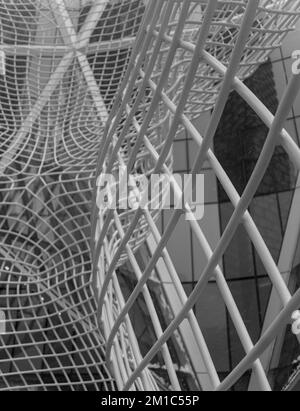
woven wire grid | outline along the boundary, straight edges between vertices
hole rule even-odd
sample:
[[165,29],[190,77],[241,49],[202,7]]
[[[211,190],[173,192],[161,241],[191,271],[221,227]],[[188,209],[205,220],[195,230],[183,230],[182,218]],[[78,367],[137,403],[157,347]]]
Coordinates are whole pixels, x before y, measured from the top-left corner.
[[0,389],[59,390],[112,390],[116,387],[104,360],[104,340],[95,315],[96,305],[91,286],[90,207],[97,156],[104,128],[113,99],[126,70],[131,49],[145,9],[142,1],[70,0],[1,0],[0,5],[0,40],[1,64],[0,87],[0,174],[1,217],[0,230],[0,301],[1,319],[5,318],[5,333],[0,335]]
[[[250,35],[245,46],[237,74],[241,80],[251,75],[260,64],[265,62],[270,53],[281,44],[284,37],[294,26],[296,20],[299,3],[293,0],[275,1],[266,0],[260,2]],[[248,1],[219,1],[214,12],[205,46],[205,50],[217,61],[227,66],[231,57],[238,37],[246,7]],[[193,57],[194,49],[204,17],[207,0],[199,0],[190,6],[181,41],[186,41],[186,47],[177,48],[177,54],[170,69],[168,81],[165,85],[165,91],[168,96],[176,105],[179,100],[185,80],[185,75]],[[211,110],[215,103],[221,86],[222,76],[208,64],[204,61],[199,64],[187,102],[186,113],[191,118],[198,117],[202,111]],[[165,40],[172,39],[180,13],[180,3],[174,6],[172,17],[165,23]],[[159,57],[154,68],[152,79],[155,83],[167,56],[170,47],[167,40],[159,51]],[[148,56],[150,60],[156,40],[149,47]],[[154,37],[158,36],[158,27],[153,33]]]
[[[107,363],[111,363],[119,388],[124,390],[137,389],[143,383],[143,389],[153,389],[152,381],[149,381],[148,368],[157,353],[162,352],[171,387],[175,389],[182,389],[168,347],[168,340],[187,320],[197,343],[206,372],[198,381],[202,389],[228,390],[251,368],[258,381],[260,389],[267,391],[271,389],[266,373],[259,359],[287,322],[292,322],[295,329],[299,326],[294,313],[300,306],[300,293],[291,294],[266,244],[248,210],[249,206],[270,163],[276,145],[281,144],[299,172],[300,168],[300,149],[284,129],[284,123],[300,89],[300,75],[293,75],[275,117],[242,82],[267,57],[269,52],[280,43],[300,16],[300,1],[178,1],[157,0],[149,1],[144,24],[139,33],[126,76],[110,115],[105,132],[97,167],[98,181],[104,173],[113,172],[121,157],[130,172],[143,157],[143,169],[150,174],[163,172],[170,177],[171,188],[179,205],[192,183],[192,176],[183,192],[172,176],[172,170],[168,163],[175,135],[183,128],[198,145],[199,151],[191,173],[194,177],[200,172],[207,159],[231,201],[235,210],[216,248],[212,249],[188,201],[182,209],[175,210],[163,234],[159,232],[149,204],[124,216],[121,210],[98,208],[97,198],[102,185],[96,187],[93,200],[94,205],[92,225],[94,290],[99,297],[98,316],[105,331]],[[283,308],[271,326],[255,345],[251,338],[219,264],[240,224],[243,224],[280,298]],[[213,140],[231,89],[236,90],[269,128],[269,133],[253,173],[241,197],[212,151]],[[210,279],[215,279],[244,349],[246,356],[224,381],[220,381],[209,349],[193,313],[193,306],[200,300]],[[207,260],[207,264],[191,296],[187,298],[168,252],[168,244],[183,212]],[[165,331],[151,297],[147,283],[162,260],[175,287],[182,307]],[[137,298],[142,292],[157,336],[157,342],[142,359],[137,340],[131,323],[130,312]],[[117,270],[120,260],[127,258],[137,280],[136,287],[126,302],[120,292]],[[135,254],[141,236],[144,241],[147,232],[151,235],[153,247],[146,269],[142,269]],[[211,119],[203,136],[193,124],[192,119],[208,107],[213,107]],[[163,135],[161,131],[161,122],[156,119],[168,118]],[[205,93],[208,88],[214,96],[210,99]],[[124,360],[129,354],[133,361],[129,364]],[[128,343],[124,352],[124,332]],[[227,42],[228,29],[232,35]],[[192,37],[188,32],[192,26]],[[299,226],[291,229],[299,231]],[[207,99],[208,105],[202,103]]]

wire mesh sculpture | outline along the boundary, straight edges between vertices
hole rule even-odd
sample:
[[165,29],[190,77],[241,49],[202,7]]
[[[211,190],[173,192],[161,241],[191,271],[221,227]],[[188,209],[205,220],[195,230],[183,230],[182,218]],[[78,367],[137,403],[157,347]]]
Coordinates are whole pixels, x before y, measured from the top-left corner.
[[[296,20],[297,2],[289,1],[272,1],[266,0],[260,2],[252,29],[244,49],[237,74],[242,80],[250,76],[259,65],[266,61],[271,52],[279,46],[286,35],[293,27]],[[220,1],[215,9],[206,41],[205,50],[209,55],[212,62],[218,62],[227,66],[231,58],[240,30],[247,2]],[[192,3],[189,9],[183,30],[181,41],[186,42],[187,48],[178,48],[177,53],[169,72],[168,81],[165,85],[165,93],[175,104],[179,101],[184,84],[186,72],[190,65],[201,25],[205,16],[206,0]],[[215,103],[221,88],[222,76],[203,60],[198,66],[187,102],[186,113],[190,118],[198,117],[202,111],[211,110]],[[173,38],[175,29],[180,15],[180,4],[174,6],[172,13],[164,28],[164,35]],[[159,56],[154,66],[151,78],[155,83],[168,55],[168,47],[167,42],[159,51]],[[145,65],[151,58],[151,54],[156,44],[154,40],[145,59]],[[279,13],[284,7],[289,13]],[[157,42],[158,29],[153,34]]]
[[[235,75],[245,79],[292,28],[299,13],[299,1],[291,0],[211,1],[123,0],[0,0],[0,91],[1,95],[0,110],[1,234],[0,259],[0,389],[110,390],[115,388],[112,373],[119,389],[157,390],[161,385],[148,367],[156,353],[161,351],[173,389],[182,389],[167,341],[187,318],[209,378],[199,376],[199,385],[204,389],[228,389],[245,369],[253,367],[263,389],[270,389],[264,370],[257,359],[267,344],[300,304],[299,295],[291,296],[265,244],[249,214],[245,212],[273,148],[277,130],[282,128],[284,118],[299,88],[299,77],[295,75],[275,119]],[[124,167],[130,174],[132,208],[140,204],[148,178],[157,170],[170,177],[175,197],[179,203],[182,193],[172,176],[172,141],[181,128],[187,130],[201,148],[193,172],[195,176],[207,156],[237,210],[216,251],[212,251],[187,203],[184,211],[207,257],[208,265],[191,297],[187,299],[172,262],[165,248],[182,211],[176,210],[166,232],[161,236],[155,224],[165,200],[163,190],[159,189],[155,209],[109,210],[110,194],[123,191],[117,183],[111,192],[103,188],[103,174],[120,174],[124,180]],[[228,288],[218,263],[236,226],[243,222],[283,302],[284,309],[267,334],[254,347]],[[253,107],[270,129],[270,134],[254,174],[244,195],[240,198],[210,148],[227,96],[233,87]],[[221,384],[203,336],[191,309],[213,272],[247,354],[242,364]],[[183,307],[164,333],[147,282],[159,259],[164,261]],[[129,312],[142,290],[158,342],[143,359]],[[127,302],[124,298],[116,271],[127,260],[136,276],[137,286]],[[146,269],[142,270],[134,254],[151,234],[154,247]],[[201,112],[214,107],[213,116],[205,136],[201,136],[191,122]],[[300,165],[299,149],[286,132],[282,131],[281,142],[298,169]],[[90,202],[94,205],[92,228],[94,273],[91,280],[90,225]],[[98,210],[103,190],[105,209]],[[96,171],[98,187],[91,196]],[[298,332],[297,318],[292,327]]]
[[[138,124],[146,116],[152,101],[153,91],[148,85],[141,100],[137,104],[136,95],[137,91],[133,89],[128,104],[124,109],[122,119],[118,115],[116,122],[119,122],[114,135],[116,147],[123,141],[117,158],[114,162],[112,173],[114,177],[120,184],[110,184],[110,193],[105,190],[107,179],[104,171],[97,182],[99,188],[97,202],[98,207],[106,209],[110,198],[120,198],[120,212],[123,229],[129,226],[133,215],[130,208],[134,208],[134,199],[141,199],[145,185],[141,176],[149,179],[155,168],[155,162],[148,149],[140,148],[134,163],[127,166],[128,161],[136,140],[136,125],[130,125],[124,120],[131,110],[136,109],[135,120]],[[278,3],[270,1],[262,1],[256,14],[252,29],[244,49],[237,74],[242,80],[248,77],[261,63],[265,62],[271,52],[279,46],[284,37],[294,26],[297,16],[297,2]],[[233,53],[243,19],[246,3],[226,1],[218,3],[213,16],[204,50],[206,56],[216,64],[223,64],[227,66]],[[176,105],[182,94],[187,72],[191,63],[199,30],[203,22],[207,1],[203,0],[190,5],[182,33],[182,41],[186,42],[186,48],[179,47],[169,69],[167,82],[164,86],[165,97],[171,100]],[[221,87],[222,75],[205,61],[201,61],[198,65],[187,101],[185,113],[190,120],[198,117],[202,112],[212,109]],[[179,4],[173,6],[169,21],[162,21],[163,15],[158,16],[158,26],[162,24],[165,36],[169,36],[158,50],[160,40],[158,30],[154,31],[152,41],[148,45],[148,49],[144,56],[143,65],[152,69],[149,80],[156,86],[167,59],[170,39],[174,36],[181,10]],[[164,149],[164,141],[171,115],[163,102],[159,102],[147,130],[149,141],[159,153]],[[143,242],[148,233],[146,220],[142,219],[131,237],[132,248],[135,252]],[[137,182],[139,187],[132,181],[129,188],[129,211],[122,199],[126,197],[126,189],[122,194],[122,172],[125,168],[131,174],[131,178]],[[113,222],[109,227],[111,242],[109,246],[112,256],[117,250],[120,240]],[[162,197],[152,212],[154,219],[158,219],[164,200]],[[118,266],[121,266],[128,257],[125,251],[119,258]],[[172,170],[172,152],[165,163],[171,173]],[[278,6],[285,6],[289,13],[278,13]],[[144,79],[136,76],[136,87]],[[113,162],[108,156],[104,162]],[[104,170],[112,165],[104,164]],[[99,162],[103,160],[105,149]],[[153,62],[153,54],[157,56]],[[106,219],[105,211],[102,218]]]
[[144,2],[126,0],[117,2],[76,0],[0,0],[1,71],[0,82],[0,129],[1,214],[0,235],[0,310],[6,325],[0,337],[0,389],[104,390],[114,389],[114,382],[104,361],[104,340],[95,315],[96,305],[91,285],[90,224],[90,207],[97,154],[112,101],[126,70],[131,49],[144,12]]
[[[275,117],[264,105],[242,82],[268,55],[278,45],[300,16],[300,1],[258,1],[185,1],[150,0],[129,64],[128,70],[111,111],[105,131],[97,166],[97,181],[93,200],[94,206],[92,223],[94,288],[98,299],[98,313],[106,340],[106,360],[112,367],[119,389],[154,389],[147,371],[154,357],[160,352],[164,359],[170,385],[176,390],[182,389],[167,343],[175,332],[183,332],[184,323],[188,323],[200,354],[198,361],[205,365],[203,375],[197,375],[201,389],[228,390],[251,368],[261,390],[271,390],[266,373],[259,359],[287,322],[292,322],[294,333],[299,336],[298,309],[300,305],[300,293],[291,294],[264,240],[248,210],[250,204],[269,165],[276,145],[281,144],[298,171],[300,170],[300,150],[291,137],[282,127],[300,89],[300,76],[294,73]],[[283,309],[265,334],[254,345],[219,264],[240,224],[244,226],[282,303]],[[268,136],[244,193],[240,196],[212,150],[213,140],[227,100],[233,88],[253,109],[270,130]],[[193,307],[202,296],[210,279],[215,280],[244,349],[247,355],[225,380],[221,382],[209,349],[193,313]],[[202,230],[190,201],[189,193],[193,190],[193,180],[201,171],[205,160],[209,161],[212,168],[234,207],[234,212],[217,247],[213,250]],[[113,206],[112,196],[118,197],[123,185],[129,184],[125,176],[117,188],[113,177],[111,187],[108,180],[103,184],[103,180],[110,174],[114,177],[120,162],[136,180],[140,172],[147,176],[162,173],[168,180],[177,205],[165,230],[161,235],[156,225],[157,212],[152,210],[147,190],[138,198],[147,200],[129,212]],[[182,214],[184,213],[201,249],[206,256],[207,265],[191,295],[188,299],[166,248]],[[163,329],[148,288],[148,281],[159,264],[163,264],[180,300],[181,308],[167,328]],[[173,177],[170,158],[174,138],[183,129],[200,146],[191,176],[184,188],[180,187]],[[131,311],[139,294],[143,294],[157,337],[157,342],[142,359],[131,322]],[[117,269],[127,259],[138,284],[126,301],[122,294],[118,279]],[[202,112],[213,107],[211,119],[203,137],[191,121]],[[153,246],[146,267],[142,269],[136,254],[142,241]],[[155,193],[162,195],[160,187]]]

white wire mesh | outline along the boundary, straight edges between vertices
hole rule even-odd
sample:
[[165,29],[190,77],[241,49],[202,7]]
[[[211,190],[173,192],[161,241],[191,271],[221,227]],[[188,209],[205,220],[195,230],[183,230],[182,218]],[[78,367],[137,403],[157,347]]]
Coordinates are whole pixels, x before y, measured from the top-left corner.
[[[166,343],[187,319],[198,344],[212,389],[226,390],[232,387],[245,372],[252,368],[262,390],[271,390],[268,380],[259,358],[286,324],[300,304],[299,292],[291,295],[269,250],[250,214],[248,208],[269,165],[278,141],[285,148],[298,171],[300,167],[300,149],[282,127],[300,88],[300,75],[294,75],[275,117],[267,109],[241,81],[253,71],[283,39],[299,17],[300,1],[177,1],[157,0],[150,2],[144,25],[140,31],[125,80],[118,94],[106,127],[103,145],[99,156],[97,174],[99,183],[104,173],[114,173],[120,161],[137,175],[140,169],[146,175],[163,172],[170,177],[173,193],[178,203],[191,187],[192,177],[183,192],[173,179],[169,158],[175,136],[183,128],[200,147],[192,172],[194,177],[201,171],[205,159],[209,161],[220,183],[229,197],[235,210],[217,247],[212,249],[199,224],[189,203],[184,205],[184,212],[202,251],[206,254],[207,264],[193,293],[187,299],[167,250],[168,244],[182,214],[182,210],[175,210],[164,233],[160,234],[155,223],[156,215],[149,206],[128,213],[96,207],[96,198],[101,196],[101,183],[95,191],[93,220],[94,256],[94,284],[99,296],[99,315],[102,319],[107,341],[107,361],[113,363],[120,389],[138,388],[144,372],[158,352],[162,352],[172,389],[181,389]],[[240,224],[243,224],[285,308],[255,346],[232,295],[219,264]],[[243,97],[270,129],[268,137],[244,194],[240,196],[211,149],[214,137],[230,92],[233,88]],[[193,307],[205,291],[208,282],[213,277],[216,281],[247,356],[222,383],[202,334],[193,316]],[[122,348],[122,333],[129,335],[127,350],[134,356],[138,348],[134,336],[130,336],[130,312],[140,292],[144,295],[156,331],[157,341],[142,360],[136,356],[137,367],[124,365],[125,375],[119,372]],[[182,308],[167,329],[163,330],[147,287],[148,280],[161,260],[163,260],[178,294]],[[116,269],[127,257],[136,276],[137,286],[127,300],[119,299],[116,292],[118,281]],[[145,237],[151,232],[154,245],[147,267],[143,270],[134,254]],[[203,111],[213,107],[213,113],[205,134],[201,135],[191,121]],[[114,307],[112,314],[108,313],[112,303]],[[300,325],[295,321],[294,330]],[[147,380],[143,388],[148,389]]]
[[[297,17],[295,12],[298,6],[297,2],[291,1],[267,1],[260,1],[260,3],[251,32],[244,49],[237,75],[242,79],[248,78],[261,63],[265,62],[270,53],[281,44],[283,38],[293,27]],[[242,22],[247,2],[241,1],[220,1],[217,6],[212,20],[205,46],[205,50],[220,63],[228,65],[234,49]],[[175,104],[179,101],[184,84],[185,74],[192,60],[194,48],[203,19],[207,0],[194,2],[190,7],[185,24],[183,36],[181,40],[189,43],[189,47],[185,48],[180,47],[170,69],[168,81],[165,85],[165,91]],[[221,88],[222,76],[203,60],[198,66],[197,73],[194,78],[193,86],[189,96],[185,113],[191,117],[198,117],[200,112],[212,109]],[[163,23],[166,25],[164,35],[172,39],[180,13],[180,5],[176,5],[168,22]],[[159,50],[159,56],[153,71],[152,79],[155,83],[169,51],[168,42]],[[150,45],[147,57],[151,58],[155,42]],[[280,13],[281,9],[286,9],[286,13]],[[158,34],[158,29],[154,34],[155,38]]]
[[[284,37],[294,26],[297,17],[298,3],[293,1],[279,2],[260,2],[250,35],[247,40],[239,66],[237,74],[242,80],[248,77],[261,63],[265,62],[268,56],[281,42]],[[213,16],[205,46],[205,50],[215,62],[228,65],[236,44],[247,2],[233,2],[227,1],[218,3]],[[178,47],[167,76],[164,86],[165,97],[177,105],[182,94],[188,70],[192,60],[196,42],[203,20],[207,1],[197,1],[190,5],[183,30],[181,41],[186,42],[183,47]],[[152,100],[153,91],[149,85],[142,101],[136,102],[136,92],[133,91],[123,112],[122,122],[118,116],[119,125],[115,132],[116,146],[119,139],[124,139],[116,161],[114,165],[113,175],[117,178],[120,166],[126,166],[136,139],[137,132],[136,127],[146,115]],[[185,113],[189,119],[197,118],[202,112],[212,108],[220,90],[222,82],[222,75],[203,59],[197,67],[192,86],[187,98]],[[147,52],[144,57],[144,67],[153,67],[149,80],[153,82],[152,86],[157,85],[169,52],[170,45],[181,11],[180,4],[175,4],[172,13],[167,21],[163,21],[163,15],[159,16],[158,25],[163,25],[165,40],[158,50],[159,36],[158,29],[154,30],[152,39],[149,43]],[[171,114],[164,103],[160,101],[148,126],[147,135],[149,141],[160,155],[164,147],[164,140]],[[139,179],[139,175],[150,177],[157,164],[147,149],[141,147],[133,164],[128,167],[135,178]],[[133,234],[130,241],[134,251],[139,248],[148,232],[146,220],[142,219]],[[113,222],[109,228],[111,241],[110,246],[112,255],[118,247],[120,240]],[[129,211],[120,212],[123,228],[128,227],[133,217],[133,213]],[[129,126],[124,120],[129,113],[133,106],[136,110],[135,120],[137,124]],[[172,170],[172,160],[171,154],[166,163],[170,173]],[[142,81],[143,73],[139,73],[136,77],[136,87]],[[127,254],[123,253],[119,259],[119,266],[127,259]],[[152,210],[153,218],[157,218],[159,213]],[[286,8],[286,13],[279,13],[279,8]],[[101,190],[99,204],[103,199],[103,190]],[[158,55],[154,63],[152,60],[153,54]],[[98,185],[103,187],[103,182],[99,178]],[[113,190],[120,195],[117,186]],[[106,163],[112,160],[107,156]],[[123,126],[125,122],[126,138]]]
[[110,390],[115,386],[104,362],[103,338],[98,327],[91,285],[90,226],[90,202],[97,155],[105,122],[115,94],[125,73],[132,45],[144,12],[144,2],[123,0],[118,2],[75,0],[70,1],[36,0],[0,0],[0,45],[2,74],[0,78],[0,171],[1,175],[0,272],[0,309],[5,318],[6,335],[0,336],[0,389]]

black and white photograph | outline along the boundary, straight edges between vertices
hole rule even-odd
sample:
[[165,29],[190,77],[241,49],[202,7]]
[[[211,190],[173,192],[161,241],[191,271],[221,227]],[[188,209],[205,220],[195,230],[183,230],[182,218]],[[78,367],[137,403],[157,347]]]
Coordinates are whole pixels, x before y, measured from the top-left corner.
[[200,407],[203,392],[300,392],[300,0],[0,0],[0,392],[96,392],[88,408]]

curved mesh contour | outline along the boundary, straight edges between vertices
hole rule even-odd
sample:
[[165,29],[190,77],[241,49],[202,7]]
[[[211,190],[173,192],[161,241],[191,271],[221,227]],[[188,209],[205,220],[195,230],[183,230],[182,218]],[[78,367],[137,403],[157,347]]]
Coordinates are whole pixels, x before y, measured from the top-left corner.
[[[104,140],[115,139],[114,147],[121,146],[115,160],[109,155],[105,158],[103,175],[97,180],[98,190],[97,206],[102,209],[102,220],[106,219],[107,209],[110,205],[110,197],[117,198],[122,225],[125,230],[131,223],[134,213],[130,209],[135,207],[134,199],[141,199],[144,185],[141,175],[149,179],[156,167],[156,162],[144,144],[137,151],[133,150],[136,140],[137,132],[147,114],[154,95],[153,87],[158,85],[167,60],[169,51],[182,8],[176,4],[167,20],[162,12],[158,18],[157,26],[147,44],[147,49],[143,57],[144,72],[135,73],[135,85],[128,99],[127,107],[122,107],[123,112],[112,118],[114,134],[105,134]],[[285,35],[292,30],[298,17],[299,3],[292,1],[277,2],[273,1],[261,1],[250,33],[244,48],[237,74],[242,80],[250,76],[259,65],[267,60],[270,53],[280,45]],[[204,51],[215,64],[228,65],[234,51],[248,1],[233,2],[223,0],[216,5],[205,44]],[[188,70],[192,60],[196,42],[204,19],[207,0],[191,2],[181,36],[182,46],[178,48],[167,73],[163,89],[165,96],[176,106],[182,94]],[[196,118],[203,112],[212,109],[217,98],[222,84],[222,73],[218,72],[207,60],[201,59],[193,79],[193,84],[187,98],[185,113],[191,121]],[[157,106],[146,132],[150,143],[158,154],[163,153],[165,140],[172,113],[167,108],[164,101],[157,101]],[[133,251],[137,250],[143,242],[149,231],[146,221],[142,217],[130,240]],[[113,256],[121,240],[113,220],[108,229],[110,241],[108,246]],[[157,184],[159,193],[152,208],[152,217],[157,220],[164,202],[163,181]],[[129,185],[129,211],[122,200],[127,193],[122,191],[122,177],[126,178],[120,169],[126,167],[132,181]],[[112,174],[116,182],[110,185],[110,193],[106,188],[107,179],[105,174]],[[120,266],[129,258],[125,251],[119,258],[118,265]],[[170,151],[166,164],[170,172],[172,171],[172,152]],[[145,93],[141,99],[137,100],[139,86]],[[142,83],[144,76],[149,76],[149,84]],[[131,125],[126,117],[132,118],[133,110],[136,110]],[[280,13],[278,7],[285,7],[286,13]],[[134,161],[129,162],[130,155],[136,156]],[[112,169],[110,173],[104,173],[108,166]],[[148,199],[147,195],[142,198],[144,204]],[[166,36],[161,44],[160,36]],[[138,184],[138,190],[135,184],[135,179]],[[153,54],[157,58],[153,62]],[[183,130],[179,127],[178,134]],[[147,43],[145,39],[142,48]],[[128,80],[133,82],[133,76]],[[97,238],[101,227],[100,223]],[[159,31],[160,26],[164,29]]]
[[144,3],[140,1],[33,0],[0,0],[0,98],[0,195],[1,199],[0,248],[0,310],[5,319],[5,332],[0,338],[0,389],[114,390],[114,382],[104,362],[104,341],[95,316],[96,305],[91,286],[90,224],[90,202],[97,155],[108,113],[126,70],[131,49],[144,12]]
[[[300,293],[292,295],[282,277],[280,270],[248,209],[270,164],[276,145],[281,144],[298,171],[300,170],[300,151],[290,135],[282,128],[300,88],[300,75],[294,74],[275,117],[241,80],[251,75],[254,71],[282,41],[300,16],[300,1],[283,0],[220,1],[216,0],[180,1],[157,0],[148,2],[148,9],[131,58],[126,76],[115,101],[104,134],[104,143],[99,153],[92,225],[94,265],[94,287],[99,296],[98,315],[105,331],[107,363],[111,361],[119,389],[154,389],[146,373],[158,354],[162,355],[167,384],[175,390],[182,389],[170,346],[170,339],[178,332],[186,339],[192,338],[197,355],[194,364],[200,389],[228,390],[251,368],[261,389],[268,391],[270,386],[266,373],[259,359],[287,322],[292,321],[295,334],[299,328],[299,313],[291,314],[300,307]],[[220,263],[240,225],[243,225],[284,308],[275,318],[271,328],[257,342],[253,341],[231,292]],[[240,195],[212,150],[214,138],[230,93],[234,88],[267,126],[269,132],[263,148],[257,155],[254,171],[247,178],[245,191]],[[209,347],[195,318],[193,309],[213,279],[217,285],[246,355],[229,376],[221,382]],[[220,240],[214,248],[202,230],[201,219],[203,210],[189,196],[193,182],[202,170],[207,160],[234,208],[234,212]],[[194,252],[200,254],[205,261],[205,269],[200,273],[197,285],[188,299],[168,250],[172,236],[183,214],[186,218],[185,225],[190,227],[197,242]],[[175,199],[175,208],[171,213],[164,232],[160,232],[156,223],[160,211],[152,207],[147,183],[143,191],[139,183],[140,174],[147,178],[162,172]],[[184,187],[180,186],[172,175],[172,146],[175,138],[182,130],[196,143],[197,151],[192,173]],[[144,310],[149,314],[156,337],[154,345],[141,354],[132,324],[134,307],[140,295],[145,299]],[[155,304],[150,286],[163,271],[166,293],[177,298],[180,306],[169,323],[164,323]],[[114,207],[113,197],[131,183],[137,181],[135,196],[140,200],[142,190],[147,201],[138,207]],[[120,274],[117,268],[126,261],[136,280],[134,289],[124,297],[120,291]],[[203,136],[192,122],[199,114],[209,109],[213,111]],[[130,179],[107,180],[108,175],[115,177],[120,164],[127,169]],[[138,250],[143,241],[149,257],[142,264]],[[167,191],[156,185],[155,194],[161,196]],[[166,205],[161,198],[158,209]]]
[[[297,10],[299,6],[298,1],[282,0],[265,0],[260,2],[251,31],[245,45],[237,74],[242,80],[250,76],[260,64],[266,61],[271,52],[279,46],[288,32],[292,30],[297,19]],[[219,1],[215,9],[204,48],[205,52],[209,53],[211,59],[227,66],[231,58],[237,41],[246,7],[248,1]],[[169,98],[176,104],[179,100],[184,86],[185,76],[192,59],[195,46],[204,17],[207,0],[200,0],[190,5],[181,40],[187,47],[179,47],[168,74],[168,82],[164,85],[164,90]],[[191,118],[197,118],[201,112],[213,109],[221,86],[222,76],[213,69],[206,61],[202,60],[198,66],[194,79],[192,88],[187,102],[186,113]],[[163,23],[165,37],[152,73],[152,80],[156,83],[169,51],[169,41],[173,38],[175,29],[180,15],[180,5],[175,5],[170,18]],[[158,40],[159,26],[161,20],[153,34],[153,40],[150,44],[146,58],[146,62],[150,60]],[[287,12],[279,13],[283,9]]]

